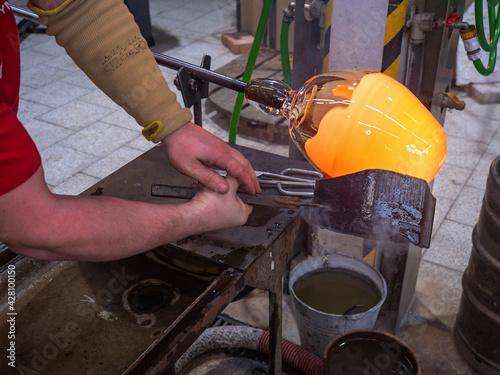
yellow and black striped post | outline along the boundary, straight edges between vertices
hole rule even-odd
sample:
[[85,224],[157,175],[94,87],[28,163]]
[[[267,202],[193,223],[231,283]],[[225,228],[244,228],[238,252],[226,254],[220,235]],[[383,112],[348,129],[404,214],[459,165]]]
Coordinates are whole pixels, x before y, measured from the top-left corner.
[[403,33],[405,24],[406,16],[407,0],[390,0],[388,6],[387,20],[386,25],[384,41],[384,45],[381,71],[395,79],[398,79],[399,66],[401,54],[401,50],[403,39]]
[[326,16],[325,33],[324,49],[323,58],[323,72],[328,72],[329,70],[329,59],[330,45],[332,13],[332,8],[333,0],[327,0]]

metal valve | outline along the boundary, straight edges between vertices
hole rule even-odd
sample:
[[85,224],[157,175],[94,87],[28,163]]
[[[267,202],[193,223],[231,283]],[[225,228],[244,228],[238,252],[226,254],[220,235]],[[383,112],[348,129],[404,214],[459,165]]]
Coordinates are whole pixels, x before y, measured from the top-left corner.
[[450,92],[446,92],[442,97],[441,106],[442,109],[448,108],[450,109],[463,110],[465,107],[465,102],[459,99],[454,93]]
[[419,44],[423,42],[425,38],[425,33],[438,29],[442,27],[442,20],[438,19],[434,13],[416,13],[416,7],[412,7],[410,14],[410,17],[406,23],[406,27],[410,29],[410,38],[413,44]]

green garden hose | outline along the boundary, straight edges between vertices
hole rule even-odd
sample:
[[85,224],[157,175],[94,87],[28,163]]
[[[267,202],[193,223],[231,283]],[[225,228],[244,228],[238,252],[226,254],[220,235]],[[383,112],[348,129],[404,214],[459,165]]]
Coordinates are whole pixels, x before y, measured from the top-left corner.
[[490,42],[487,41],[484,28],[483,17],[483,4],[482,0],[475,0],[475,16],[477,35],[479,43],[482,49],[489,53],[488,65],[485,67],[480,59],[474,60],[473,63],[477,71],[484,76],[490,75],[494,71],[497,55],[497,46],[500,35],[500,6],[495,16],[495,7],[499,5],[499,0],[487,0],[488,4],[488,12],[489,30]]
[[[273,0],[264,0],[263,6],[259,21],[252,46],[243,76],[242,81],[247,83],[250,81],[257,58],[271,9]],[[235,103],[233,113],[231,119],[229,133],[229,143],[235,143],[237,130],[242,107],[244,102],[244,93],[238,93]]]

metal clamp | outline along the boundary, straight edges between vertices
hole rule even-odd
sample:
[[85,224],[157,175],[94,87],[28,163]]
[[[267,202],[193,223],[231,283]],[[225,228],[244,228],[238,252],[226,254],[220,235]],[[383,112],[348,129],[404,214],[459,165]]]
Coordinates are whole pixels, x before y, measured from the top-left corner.
[[[202,118],[201,99],[208,98],[209,88],[209,81],[196,77],[185,68],[181,67],[178,71],[177,76],[174,82],[177,88],[181,91],[185,106],[188,108],[194,107],[194,122],[202,127]],[[206,70],[210,70],[211,61],[211,57],[208,55],[203,55],[200,67]]]

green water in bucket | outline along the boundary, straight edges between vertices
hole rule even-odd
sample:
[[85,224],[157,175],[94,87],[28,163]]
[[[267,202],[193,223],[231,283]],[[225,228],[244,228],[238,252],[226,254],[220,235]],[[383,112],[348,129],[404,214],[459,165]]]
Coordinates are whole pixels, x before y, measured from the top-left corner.
[[[359,277],[346,272],[341,272],[330,269],[326,269],[321,271],[309,274],[300,278],[294,285],[294,291],[297,297],[305,304],[310,307],[319,311],[331,314],[342,315],[349,311],[352,313],[359,313],[366,312],[377,304],[381,298],[375,286]],[[358,308],[353,309],[356,305]]]

